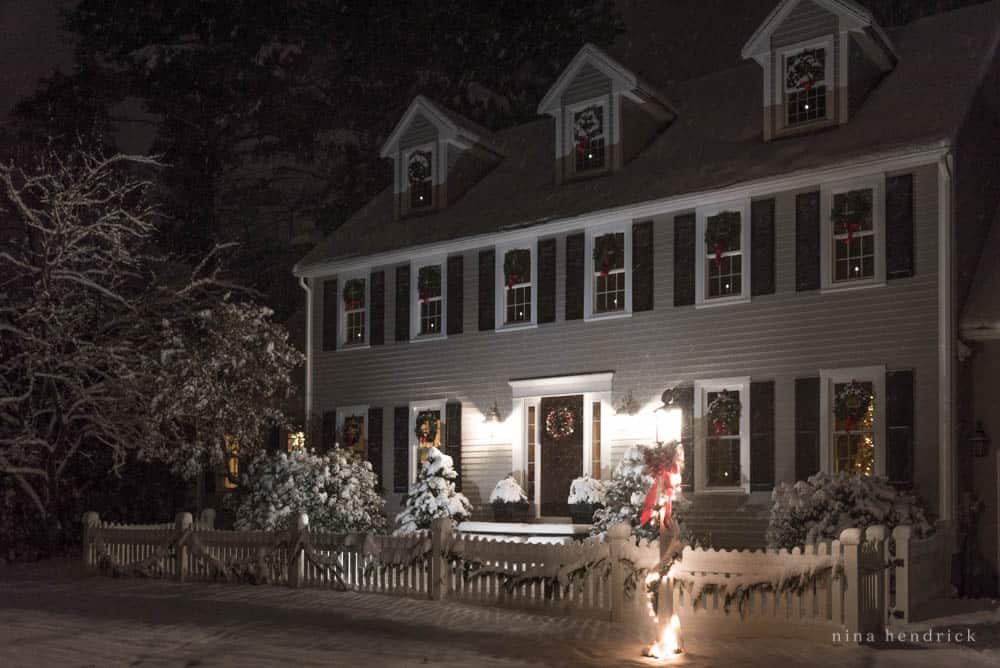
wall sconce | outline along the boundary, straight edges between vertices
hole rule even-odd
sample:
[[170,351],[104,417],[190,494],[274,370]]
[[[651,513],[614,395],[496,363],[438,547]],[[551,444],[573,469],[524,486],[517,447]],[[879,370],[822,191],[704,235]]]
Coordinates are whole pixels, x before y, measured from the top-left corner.
[[502,421],[497,401],[495,400],[493,404],[487,410],[484,421],[488,428],[489,435],[491,442],[495,439],[498,426],[499,426]]
[[975,432],[968,439],[971,447],[972,453],[974,457],[984,457],[987,455],[990,439],[982,427],[981,421],[977,420]]
[[637,414],[641,409],[640,403],[636,401],[630,389],[616,407],[615,410],[617,415],[626,415],[633,416]]
[[662,393],[663,405],[656,409],[655,413],[656,421],[656,439],[659,444],[681,440],[683,420],[683,411],[676,403],[676,394],[673,388],[669,388]]

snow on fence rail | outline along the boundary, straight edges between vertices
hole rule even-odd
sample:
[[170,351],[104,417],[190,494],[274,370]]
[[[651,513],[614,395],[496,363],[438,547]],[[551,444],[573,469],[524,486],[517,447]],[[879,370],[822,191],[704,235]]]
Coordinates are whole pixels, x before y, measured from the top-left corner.
[[[431,530],[403,536],[330,533],[310,530],[307,516],[301,515],[295,528],[287,531],[218,531],[182,512],[173,526],[133,527],[103,524],[94,512],[84,517],[84,561],[90,571],[201,581],[218,580],[341,589],[435,599],[447,598],[468,603],[621,621],[646,619],[645,578],[660,562],[657,543],[634,544],[628,525],[613,526],[606,537],[562,544],[515,543],[454,531],[449,521],[435,521]],[[730,551],[687,547],[669,571],[666,592],[686,629],[706,625],[716,632],[808,635],[830,639],[830,632],[878,633],[888,621],[889,597],[895,594],[894,617],[907,621],[911,608],[938,594],[925,586],[944,579],[927,575],[945,551],[945,540],[909,541],[908,526],[895,529],[896,559],[886,560],[887,536],[883,527],[870,527],[864,534],[858,529],[845,530],[837,541],[791,550]],[[897,582],[894,593],[889,586],[890,576]]]

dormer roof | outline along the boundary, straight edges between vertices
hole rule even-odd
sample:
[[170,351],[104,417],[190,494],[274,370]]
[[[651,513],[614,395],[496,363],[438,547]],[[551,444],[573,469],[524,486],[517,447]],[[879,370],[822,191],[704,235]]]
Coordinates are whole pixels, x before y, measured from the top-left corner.
[[592,44],[588,43],[583,46],[566,67],[542,99],[537,108],[537,112],[541,115],[556,113],[562,106],[562,93],[570,85],[585,66],[589,65],[611,79],[611,93],[620,93],[638,103],[655,101],[674,114],[674,109],[664,96],[626,67]]
[[744,59],[753,58],[759,61],[771,51],[771,38],[774,31],[778,28],[801,2],[810,2],[821,7],[834,14],[840,19],[839,31],[864,32],[871,31],[892,58],[896,59],[896,52],[887,36],[874,20],[871,12],[863,6],[852,0],[782,0],[760,25],[743,47],[741,52]]
[[470,120],[455,112],[433,102],[423,95],[418,95],[411,103],[380,150],[380,158],[392,158],[398,153],[400,139],[416,118],[421,117],[436,127],[440,140],[454,145],[462,150],[478,145],[499,154],[492,133]]

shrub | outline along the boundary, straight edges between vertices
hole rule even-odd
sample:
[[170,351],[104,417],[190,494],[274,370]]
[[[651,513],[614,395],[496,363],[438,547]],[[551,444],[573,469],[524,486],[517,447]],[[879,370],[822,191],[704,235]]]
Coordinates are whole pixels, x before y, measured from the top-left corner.
[[890,531],[897,525],[912,525],[915,536],[922,537],[934,532],[924,510],[913,495],[895,489],[885,479],[851,474],[844,472],[831,474],[821,472],[795,484],[781,483],[775,488],[772,495],[773,502],[767,536],[769,546],[775,548],[790,548],[838,538],[842,530],[853,527],[862,529],[874,525],[885,525]]
[[236,529],[283,530],[293,525],[298,514],[304,512],[308,514],[311,528],[338,533],[388,531],[383,500],[378,487],[378,481],[369,463],[344,450],[337,448],[324,456],[300,449],[291,453],[261,454],[254,458],[240,476],[240,492],[233,497]]
[[512,474],[510,474],[498,482],[491,493],[489,499],[489,503],[527,503],[527,496]]
[[588,474],[572,480],[569,496],[567,502],[570,504],[588,504],[595,505],[604,504],[605,500],[605,490],[604,485],[601,480],[591,478]]
[[453,459],[432,446],[428,449],[426,461],[419,471],[416,482],[411,487],[403,509],[396,517],[396,535],[410,533],[429,528],[433,519],[441,517],[449,517],[455,523],[468,519],[472,511],[471,503],[463,494],[456,492],[454,481],[459,477],[453,466]]

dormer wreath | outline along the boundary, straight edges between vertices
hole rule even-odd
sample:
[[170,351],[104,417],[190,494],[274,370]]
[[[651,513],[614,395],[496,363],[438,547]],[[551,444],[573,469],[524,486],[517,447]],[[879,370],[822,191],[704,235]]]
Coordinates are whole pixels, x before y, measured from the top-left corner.
[[717,269],[721,265],[722,255],[733,248],[740,237],[740,223],[741,217],[739,211],[722,211],[707,220],[705,232],[705,240],[706,248],[713,250]]
[[611,268],[618,266],[624,256],[623,240],[619,239],[619,234],[605,234],[594,239],[593,259],[595,264],[595,270],[600,272],[602,278],[607,277]]
[[420,301],[426,303],[431,297],[440,295],[441,291],[441,274],[439,268],[435,267],[431,267],[424,270],[420,271],[418,275],[418,290]]
[[363,279],[352,279],[345,282],[343,293],[343,297],[345,309],[350,310],[358,309],[363,306],[365,297],[365,287]]
[[431,166],[431,156],[429,152],[425,151],[415,151],[409,156],[408,167],[408,174],[410,183],[412,184],[424,182],[430,178]]
[[504,260],[504,275],[506,287],[510,290],[515,284],[531,282],[531,273],[530,250],[526,249],[519,249],[506,252]]
[[852,379],[849,383],[845,384],[836,394],[834,401],[834,411],[837,419],[844,421],[847,431],[854,431],[859,423],[868,412],[872,394],[864,385]]
[[741,413],[741,402],[733,395],[723,388],[708,405],[706,416],[715,436],[723,436],[738,432]]
[[834,207],[831,213],[831,220],[834,226],[834,234],[847,234],[847,242],[849,246],[852,241],[854,234],[860,230],[865,219],[871,213],[871,198],[868,190],[855,190],[842,194],[843,204],[840,208]]
[[591,148],[592,143],[603,138],[603,109],[599,106],[593,106],[585,109],[575,115],[574,122],[574,137],[577,153],[582,154]]
[[820,49],[808,49],[788,58],[788,65],[786,79],[786,86],[788,90],[803,90],[808,91],[825,78],[824,50]]

